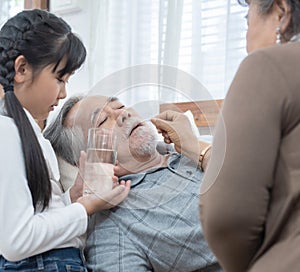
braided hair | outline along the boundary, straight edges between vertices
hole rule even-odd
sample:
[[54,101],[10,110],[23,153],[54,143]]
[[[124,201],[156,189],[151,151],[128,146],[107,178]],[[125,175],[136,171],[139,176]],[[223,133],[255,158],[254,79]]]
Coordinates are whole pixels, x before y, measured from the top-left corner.
[[[70,74],[80,67],[84,61],[86,56],[86,50],[80,39],[72,33],[69,25],[62,19],[46,11],[37,10],[26,10],[19,13],[7,21],[0,30],[0,82],[5,92],[5,105],[8,116],[13,118],[18,129],[21,141],[25,164],[26,174],[29,188],[31,192],[33,204],[35,210],[40,203],[43,211],[48,205],[51,198],[51,185],[47,165],[40,146],[36,136],[28,118],[21,104],[17,98],[13,90],[15,71],[14,65],[17,57],[23,55],[33,70],[33,77],[37,75],[42,69],[49,65],[53,65],[53,73],[57,72],[60,78],[67,74]],[[64,58],[67,61],[62,69],[57,71],[60,63]]]

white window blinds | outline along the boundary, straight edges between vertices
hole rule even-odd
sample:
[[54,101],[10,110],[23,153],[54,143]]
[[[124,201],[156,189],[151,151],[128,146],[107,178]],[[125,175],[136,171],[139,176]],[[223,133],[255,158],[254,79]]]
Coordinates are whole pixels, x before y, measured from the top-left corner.
[[227,1],[221,0],[185,0],[183,5],[181,23],[179,52],[178,55],[178,68],[190,73],[200,80],[201,82],[215,98],[223,98],[236,71],[241,60],[246,56],[245,45],[246,26],[244,18],[245,9],[239,5],[236,0]]
[[[208,90],[213,98],[224,98],[225,94],[241,60],[246,56],[245,43],[245,36],[246,26],[244,18],[246,10],[237,4],[237,0],[121,0],[105,0],[99,1],[91,0],[91,30],[90,55],[89,62],[91,87],[105,76],[125,68],[143,64],[157,64],[175,67],[188,73],[199,80]],[[167,100],[179,101],[180,97],[171,97]],[[139,100],[144,94],[138,93]],[[145,99],[150,96],[147,92]]]

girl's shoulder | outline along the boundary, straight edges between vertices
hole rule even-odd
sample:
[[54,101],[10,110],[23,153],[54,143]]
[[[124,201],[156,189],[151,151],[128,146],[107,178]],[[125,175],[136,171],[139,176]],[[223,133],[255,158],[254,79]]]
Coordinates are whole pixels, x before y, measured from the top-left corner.
[[16,128],[15,124],[13,119],[7,116],[7,113],[5,107],[4,99],[0,99],[0,126],[1,132],[4,132],[4,130],[9,129],[10,126]]
[[5,106],[4,98],[1,98],[0,101],[0,115],[6,115],[6,111]]
[[7,116],[0,114],[0,124],[1,138],[4,137],[13,137],[13,135],[16,135],[18,138],[18,130],[13,119]]

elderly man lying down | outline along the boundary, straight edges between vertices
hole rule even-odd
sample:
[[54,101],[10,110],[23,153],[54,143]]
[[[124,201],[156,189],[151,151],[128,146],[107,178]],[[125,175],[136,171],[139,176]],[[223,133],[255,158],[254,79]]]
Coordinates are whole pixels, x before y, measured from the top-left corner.
[[222,271],[204,239],[198,215],[199,191],[202,177],[202,173],[196,163],[176,152],[163,155],[157,152],[156,145],[157,133],[151,122],[142,122],[141,118],[133,109],[127,108],[117,99],[100,96],[82,97],[73,97],[65,103],[58,116],[45,132],[45,136],[50,140],[61,162],[61,182],[65,190],[76,177],[80,150],[85,149],[88,127],[99,127],[112,128],[118,136],[117,164],[114,168],[115,173],[121,180],[131,180],[131,190],[128,197],[121,205],[110,210],[98,212],[90,218],[86,241],[85,253],[88,266],[92,271],[129,272],[157,271],[161,272],[168,271]]

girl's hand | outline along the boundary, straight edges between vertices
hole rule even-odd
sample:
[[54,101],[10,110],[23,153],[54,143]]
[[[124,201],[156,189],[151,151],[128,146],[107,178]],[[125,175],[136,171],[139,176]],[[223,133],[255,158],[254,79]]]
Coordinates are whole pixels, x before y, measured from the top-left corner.
[[[97,211],[111,208],[117,205],[123,201],[128,195],[130,189],[131,181],[121,181],[119,184],[117,176],[113,176],[113,187],[110,191],[100,194],[102,195],[93,194],[82,196],[84,180],[83,175],[85,167],[86,158],[86,154],[83,150],[81,153],[79,163],[79,170],[78,175],[74,184],[70,190],[70,195],[74,198],[70,198],[80,203],[84,206],[86,210],[88,215],[90,215]],[[71,193],[72,189],[72,195]]]
[[84,182],[83,175],[85,167],[86,157],[86,152],[82,151],[81,151],[80,155],[79,164],[79,170],[75,181],[73,185],[70,189],[70,197],[72,202],[76,202],[78,198],[82,196],[83,190],[83,186]]
[[122,180],[119,185],[115,185],[115,187],[110,191],[106,192],[101,195],[92,194],[81,197],[76,201],[80,203],[85,207],[88,215],[90,215],[97,211],[108,209],[112,208],[120,203],[127,197],[130,190],[131,181],[126,181],[126,182]]

